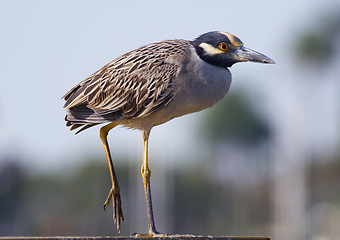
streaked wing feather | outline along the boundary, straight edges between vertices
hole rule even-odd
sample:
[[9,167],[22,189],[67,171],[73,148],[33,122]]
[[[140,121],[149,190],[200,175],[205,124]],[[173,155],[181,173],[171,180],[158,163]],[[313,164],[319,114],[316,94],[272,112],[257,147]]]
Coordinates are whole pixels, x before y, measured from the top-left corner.
[[[63,97],[66,101],[63,109],[70,109],[80,105],[84,105],[92,112],[101,116],[110,116],[114,113],[120,112],[121,116],[114,116],[121,119],[144,117],[170,102],[174,92],[172,79],[177,75],[180,70],[179,62],[173,61],[168,59],[175,58],[179,59],[184,56],[189,49],[189,42],[182,40],[171,40],[152,44],[142,47],[125,54],[106,65],[73,88]],[[79,127],[79,121],[82,124],[91,123],[91,119],[81,119],[77,122],[74,114],[74,123],[77,124],[74,128]],[[110,119],[113,121],[118,119]]]

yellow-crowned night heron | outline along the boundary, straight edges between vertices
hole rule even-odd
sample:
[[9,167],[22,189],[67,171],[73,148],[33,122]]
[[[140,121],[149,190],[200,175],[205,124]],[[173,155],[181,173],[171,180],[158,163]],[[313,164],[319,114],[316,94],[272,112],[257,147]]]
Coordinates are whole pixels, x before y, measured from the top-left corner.
[[102,141],[110,170],[112,183],[112,187],[104,204],[104,208],[108,206],[112,199],[113,205],[113,216],[119,230],[121,220],[124,220],[121,205],[120,191],[113,164],[107,140],[108,132],[118,125],[141,130],[143,139],[143,161],[141,171],[144,185],[147,207],[149,236],[154,236],[159,234],[156,230],[153,216],[150,186],[150,170],[148,166],[148,140],[151,129],[176,117],[202,110],[212,106],[221,100],[227,93],[231,83],[231,72],[227,69],[235,63],[248,61],[273,64],[274,61],[262,54],[244,47],[240,39],[230,33],[214,31],[203,34],[193,41],[181,40],[168,40],[150,44],[131,51],[112,61],[74,87],[63,97],[66,102],[63,109],[68,111],[66,116],[67,126],[71,126],[71,130],[81,127],[77,133],[90,127],[103,123],[109,123],[100,129],[100,137]]

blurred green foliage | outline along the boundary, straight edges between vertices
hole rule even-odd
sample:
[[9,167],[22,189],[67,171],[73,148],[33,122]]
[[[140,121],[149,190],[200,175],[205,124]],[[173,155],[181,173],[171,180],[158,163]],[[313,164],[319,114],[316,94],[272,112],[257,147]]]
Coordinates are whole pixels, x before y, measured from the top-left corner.
[[[21,168],[12,162],[7,164],[3,164],[0,170],[0,236],[27,236],[36,235],[40,236],[63,235],[119,235],[116,231],[112,219],[112,209],[108,208],[107,213],[102,209],[102,205],[110,186],[110,180],[108,171],[105,161],[94,160],[86,161],[82,168],[76,170],[73,174],[59,178],[55,175],[48,175],[32,177],[26,176]],[[173,201],[167,206],[169,215],[165,216],[173,225],[173,233],[186,233],[224,235],[262,235],[268,233],[271,219],[270,204],[270,194],[271,188],[270,181],[263,181],[251,188],[239,189],[231,183],[225,182],[217,183],[211,179],[203,165],[193,164],[189,172],[177,169],[167,170],[167,176],[174,179],[173,189],[171,190]],[[335,205],[340,205],[340,193],[337,186],[340,181],[340,156],[327,162],[313,161],[311,175],[310,206],[326,201]],[[121,235],[129,235],[136,227],[132,225],[136,213],[131,211],[131,201],[127,201],[131,187],[127,178],[128,164],[117,164],[116,168],[122,193],[123,209],[127,220],[123,223]],[[153,191],[153,195],[157,195],[157,191]],[[142,189],[142,185],[138,186]]]
[[175,193],[174,213],[175,233],[192,233],[206,235],[242,235],[247,234],[260,235],[267,231],[262,232],[263,228],[270,220],[270,211],[266,207],[269,203],[269,188],[266,182],[262,182],[253,188],[242,191],[231,183],[225,182],[221,182],[217,183],[208,177],[204,168],[199,165],[194,165],[190,172],[178,172],[174,173],[175,185],[174,187]]
[[[0,175],[0,208],[1,212],[0,219],[0,236],[29,236],[34,235],[41,236],[62,235],[130,235],[135,228],[132,224],[136,215],[128,201],[129,193],[135,190],[129,185],[127,164],[116,164],[116,168],[122,193],[123,209],[126,219],[122,226],[122,232],[118,234],[112,219],[112,211],[111,206],[106,212],[101,208],[107,194],[110,184],[110,179],[106,162],[94,160],[85,162],[84,166],[77,170],[72,175],[59,177],[55,175],[33,176],[26,176],[20,167],[12,163],[2,165],[1,172],[11,176],[11,180],[5,179],[5,174]],[[170,192],[173,199],[172,204],[167,206],[169,215],[163,217],[173,222],[173,233],[217,234],[215,235],[231,234],[238,235],[245,234],[245,229],[250,232],[256,233],[256,227],[249,227],[262,225],[269,221],[269,212],[263,212],[259,206],[264,206],[268,204],[268,197],[259,196],[256,192],[261,192],[268,196],[266,185],[260,185],[249,192],[241,192],[228,183],[217,184],[210,179],[206,173],[206,169],[198,164],[193,166],[189,172],[176,169],[167,171],[167,175],[175,181],[173,187]],[[157,191],[153,191],[153,195],[157,196]],[[139,188],[143,188],[141,183]]]
[[316,64],[320,64],[321,66],[329,62],[335,55],[337,51],[339,38],[340,28],[340,18],[339,9],[334,9],[334,13],[329,13],[321,18],[314,24],[310,25],[311,27],[305,29],[302,34],[296,41],[293,52],[297,58],[303,62],[310,62]]
[[226,140],[233,142],[245,144],[253,144],[268,139],[269,135],[269,127],[259,116],[254,110],[241,93],[237,92],[230,92],[221,102],[205,113],[205,117],[201,128],[204,135],[208,137],[213,143]]

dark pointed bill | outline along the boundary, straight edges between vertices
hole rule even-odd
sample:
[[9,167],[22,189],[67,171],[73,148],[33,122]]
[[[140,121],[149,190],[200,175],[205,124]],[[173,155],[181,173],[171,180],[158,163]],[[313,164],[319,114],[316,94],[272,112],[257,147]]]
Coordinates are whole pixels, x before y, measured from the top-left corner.
[[238,61],[242,62],[246,62],[246,61],[262,63],[269,64],[275,64],[275,61],[268,57],[263,54],[260,53],[248,48],[242,46],[237,50],[236,51],[236,57]]

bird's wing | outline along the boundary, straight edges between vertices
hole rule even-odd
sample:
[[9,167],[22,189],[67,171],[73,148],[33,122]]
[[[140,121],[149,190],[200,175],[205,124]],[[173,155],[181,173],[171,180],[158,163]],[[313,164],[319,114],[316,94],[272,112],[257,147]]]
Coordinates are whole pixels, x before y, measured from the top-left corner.
[[101,116],[116,113],[120,115],[119,118],[129,118],[144,117],[170,102],[174,94],[173,79],[180,71],[180,64],[189,49],[189,42],[182,40],[170,40],[147,45],[132,51],[112,61],[80,83],[73,88],[63,97],[66,101],[63,109],[70,109],[77,106],[85,106]]

